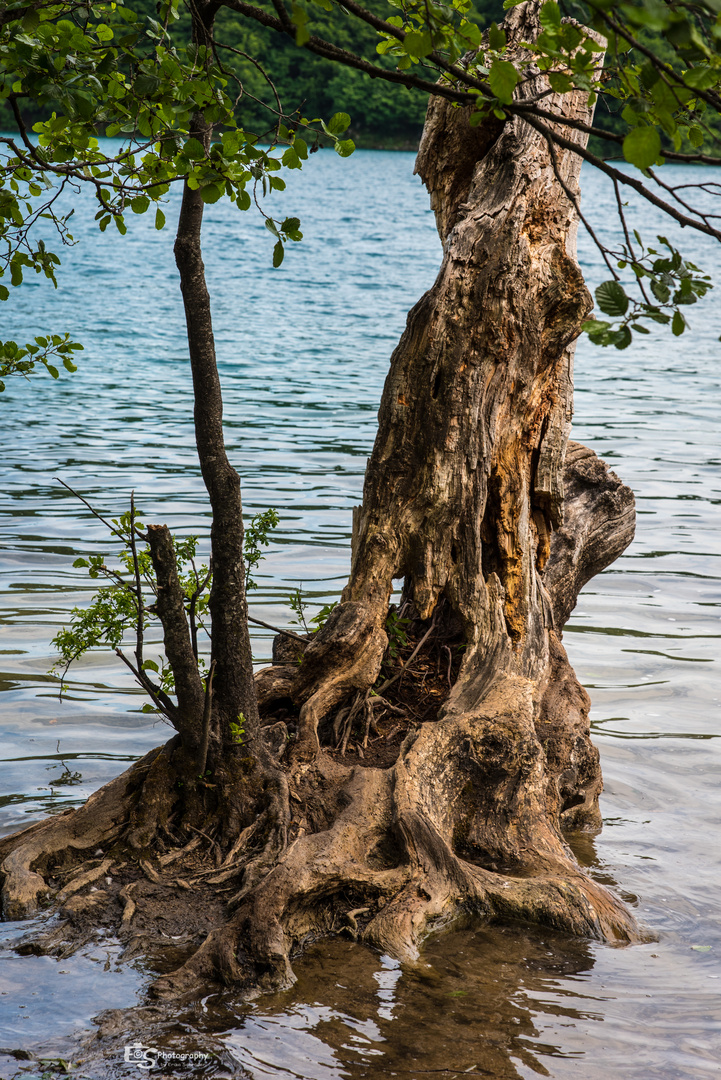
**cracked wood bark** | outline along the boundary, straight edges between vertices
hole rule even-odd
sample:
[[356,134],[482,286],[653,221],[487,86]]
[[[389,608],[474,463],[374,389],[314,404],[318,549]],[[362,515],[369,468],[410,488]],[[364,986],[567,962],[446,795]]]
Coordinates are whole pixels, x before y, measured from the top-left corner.
[[[295,686],[295,698],[304,702],[302,750],[313,756],[317,722],[349,689],[373,682],[385,643],[383,625],[394,578],[405,578],[404,596],[413,601],[421,617],[428,618],[443,597],[464,626],[467,649],[461,674],[446,711],[451,715],[474,705],[504,672],[538,681],[548,664],[553,615],[542,576],[553,531],[561,526],[563,511],[562,470],[572,411],[574,342],[592,305],[574,254],[578,215],[558,180],[546,140],[519,117],[469,128],[467,111],[435,98],[430,105],[416,167],[429,190],[443,246],[443,261],[436,283],[411,311],[403,337],[394,353],[379,412],[379,430],[366,475],[363,504],[355,516],[351,575],[340,605],[309,648]],[[537,6],[524,3],[510,12],[505,24],[510,47],[520,54],[519,43],[538,33]],[[546,98],[547,107],[587,122],[592,116],[585,93]],[[577,193],[581,160],[570,152],[556,150],[557,170],[567,188]],[[541,76],[526,83],[522,92],[530,96],[545,88]],[[333,642],[344,643],[333,657]]]

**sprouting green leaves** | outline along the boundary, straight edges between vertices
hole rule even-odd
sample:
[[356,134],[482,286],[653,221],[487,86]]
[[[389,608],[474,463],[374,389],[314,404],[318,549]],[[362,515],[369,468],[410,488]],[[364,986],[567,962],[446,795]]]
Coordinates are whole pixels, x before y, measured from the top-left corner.
[[5,391],[5,378],[19,375],[28,377],[39,364],[56,380],[59,376],[59,369],[53,361],[58,360],[66,370],[71,373],[77,370],[73,357],[74,352],[83,351],[83,345],[70,339],[70,334],[59,335],[36,336],[33,341],[21,346],[13,340],[0,341],[0,392]]
[[253,516],[249,524],[245,527],[243,551],[243,555],[246,567],[246,591],[257,587],[255,582],[252,578],[252,573],[264,557],[261,548],[269,545],[271,532],[278,526],[280,519],[276,510],[271,508]]

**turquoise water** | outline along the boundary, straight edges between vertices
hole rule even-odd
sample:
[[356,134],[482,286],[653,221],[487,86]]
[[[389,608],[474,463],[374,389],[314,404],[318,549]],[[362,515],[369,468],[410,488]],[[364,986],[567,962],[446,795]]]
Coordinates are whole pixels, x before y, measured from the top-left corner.
[[[221,1055],[207,1075],[339,1080],[346,1077],[425,1076],[559,1077],[704,1078],[721,1074],[721,982],[719,733],[721,729],[721,568],[720,307],[714,294],[688,314],[693,331],[679,339],[657,332],[625,353],[578,347],[575,437],[601,454],[637,493],[638,537],[624,557],[586,588],[566,630],[566,648],[593,701],[592,722],[604,769],[604,831],[578,853],[602,880],[614,883],[660,937],[655,943],[623,950],[517,930],[466,926],[430,940],[420,966],[408,970],[344,941],[319,944],[297,966],[300,982],[293,992],[249,1006],[221,994],[179,1016],[154,1015],[137,1022],[153,1045],[204,1046]],[[108,550],[102,528],[53,478],[60,477],[108,514],[125,509],[131,489],[146,517],[202,536],[209,524],[193,443],[190,389],[171,236],[154,232],[151,220],[133,219],[126,239],[90,231],[78,199],[78,245],[65,255],[59,290],[38,279],[19,291],[2,311],[4,336],[68,330],[87,345],[77,375],[12,383],[0,402],[4,422],[0,493],[0,757],[3,761],[0,827],[6,833],[84,797],[168,734],[139,711],[142,700],[110,655],[97,654],[74,671],[66,700],[58,700],[49,642],[73,606],[88,600],[88,584],[71,565],[78,554]],[[271,238],[258,219],[216,205],[207,209],[205,247],[225,396],[229,453],[242,475],[247,513],[274,505],[282,517],[251,604],[258,617],[287,626],[289,591],[301,582],[315,605],[337,597],[348,572],[351,507],[358,503],[387,362],[411,305],[434,280],[441,252],[426,194],[412,174],[413,155],[361,151],[345,162],[323,150],[290,183],[278,212],[299,214],[305,235],[277,272],[270,267]],[[142,966],[118,966],[118,949],[110,942],[68,962],[4,954],[0,1046],[75,1058],[95,1016],[134,1005],[148,976]],[[103,1016],[108,1041],[91,1050],[93,1077],[141,1075],[125,1063],[115,1017]],[[603,234],[613,226],[612,201],[598,178],[584,175],[584,210]],[[721,259],[709,241],[683,233],[684,248],[720,279]],[[603,279],[598,257],[582,235],[579,249],[589,284]],[[642,232],[670,231],[645,210]],[[259,661],[270,653],[264,630],[253,639]],[[59,783],[66,765],[83,778],[75,787]],[[4,923],[2,936],[13,942],[26,928]],[[27,1066],[0,1055],[7,1076]]]

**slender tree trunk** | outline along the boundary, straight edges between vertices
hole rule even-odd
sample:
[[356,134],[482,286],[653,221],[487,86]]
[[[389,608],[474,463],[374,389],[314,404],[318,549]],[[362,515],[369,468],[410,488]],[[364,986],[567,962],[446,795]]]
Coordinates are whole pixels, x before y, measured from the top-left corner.
[[[201,232],[204,204],[199,190],[192,190],[185,184],[175,249],[186,316],[195,405],[194,416],[197,448],[203,479],[208,492],[212,511],[211,548],[213,576],[210,604],[212,627],[212,657],[216,665],[214,685],[215,706],[227,736],[227,724],[237,722],[240,712],[245,716],[248,728],[257,728],[258,713],[254,689],[251,646],[248,629],[243,552],[243,528],[240,477],[228,460],[223,437],[223,403],[217,367],[209,297],[201,251]],[[210,131],[197,116],[195,135],[209,145]]]

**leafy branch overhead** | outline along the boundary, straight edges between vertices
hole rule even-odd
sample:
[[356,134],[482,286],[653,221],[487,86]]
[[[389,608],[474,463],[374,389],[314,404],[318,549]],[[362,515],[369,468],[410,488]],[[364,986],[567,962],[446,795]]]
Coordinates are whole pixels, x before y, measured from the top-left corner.
[[[95,197],[95,219],[102,232],[112,223],[122,236],[128,229],[128,216],[154,211],[156,229],[165,227],[164,198],[178,181],[200,192],[203,202],[211,205],[224,197],[242,211],[256,203],[276,241],[272,263],[281,265],[286,242],[302,240],[299,218],[266,215],[260,200],[285,189],[282,168],[299,169],[310,153],[305,131],[315,140],[322,134],[345,157],[355,149],[351,140],[340,138],[351,119],[341,112],[326,122],[305,120],[297,109],[287,117],[279,106],[269,118],[269,129],[256,133],[244,131],[236,117],[244,89],[237,75],[225,65],[212,39],[202,46],[188,42],[186,32],[173,33],[182,16],[179,0],[163,4],[161,22],[109,1],[84,6],[72,1],[57,3],[6,3],[0,16],[0,102],[6,101],[12,110],[14,133],[0,136],[0,300],[6,301],[28,272],[43,274],[57,286],[58,253],[49,249],[37,226],[52,230],[60,246],[74,244],[67,201],[87,186]],[[35,345],[0,344],[3,375],[28,374],[40,361],[54,374],[49,354],[39,352]],[[217,135],[208,147],[192,133],[196,117]],[[80,346],[66,335],[52,347],[61,358]],[[29,125],[27,111],[42,109],[47,117]],[[121,140],[110,149],[98,134]]]
[[[268,213],[266,200],[286,187],[281,171],[299,169],[322,137],[343,157],[354,151],[348,112],[308,120],[300,102],[283,103],[274,80],[272,52],[266,66],[219,21],[201,39],[189,40],[189,16],[205,9],[177,0],[163,0],[150,15],[145,0],[137,0],[137,9],[106,0],[90,3],[77,0],[6,0],[0,13],[0,105],[10,110],[13,131],[0,137],[0,301],[32,271],[55,282],[60,259],[47,243],[53,233],[59,248],[73,243],[70,201],[84,186],[94,194],[97,227],[126,233],[131,217],[153,211],[157,229],[165,227],[164,201],[178,181],[199,192],[207,205],[225,198],[242,211],[257,206],[273,239],[272,265],[281,266],[287,243],[302,240],[301,222],[296,216]],[[221,0],[209,6],[282,38],[300,52],[417,93],[440,95],[469,110],[470,124],[520,115],[547,140],[553,155],[570,150],[604,173],[614,185],[621,228],[628,238],[627,209],[617,193],[630,189],[679,224],[721,240],[713,205],[721,186],[704,178],[683,184],[659,168],[665,162],[717,164],[721,82],[721,17],[717,0],[656,0],[541,3],[539,36],[511,54],[504,29],[495,23],[482,33],[471,0],[390,0],[367,9],[355,0],[276,0],[259,6],[243,0]],[[711,286],[680,256],[690,275],[670,290],[659,311],[642,287],[649,265],[626,245],[621,260],[590,230],[618,286],[626,291],[614,262],[626,262],[639,297],[622,315],[623,323],[591,331],[593,341],[624,347],[634,332],[669,319],[676,333],[685,323],[682,307]],[[69,334],[52,336],[53,346],[0,342],[0,375],[27,374],[41,365],[54,375],[53,355],[72,369],[70,353],[80,347]],[[598,101],[597,115],[612,115],[614,124],[585,124],[566,115],[557,99],[581,92]],[[377,43],[372,54],[353,51],[342,31],[349,23],[373,31]],[[251,132],[243,121],[250,107],[268,118]],[[548,81],[541,93],[528,89],[539,71]],[[264,100],[247,88],[260,80],[268,91]],[[592,149],[578,142],[579,131],[592,138]]]
[[653,248],[645,249],[639,234],[634,230],[635,247],[623,245],[617,265],[620,271],[631,270],[638,285],[641,300],[629,296],[623,285],[616,278],[605,282],[596,289],[596,301],[601,313],[623,320],[616,325],[600,320],[591,320],[583,325],[594,345],[613,345],[619,349],[626,349],[632,342],[632,331],[648,334],[647,321],[670,326],[675,337],[683,334],[687,325],[682,309],[697,302],[712,287],[709,277],[701,273],[693,263],[684,260],[678,250],[664,237],[658,236],[658,243],[667,249],[667,254]]

